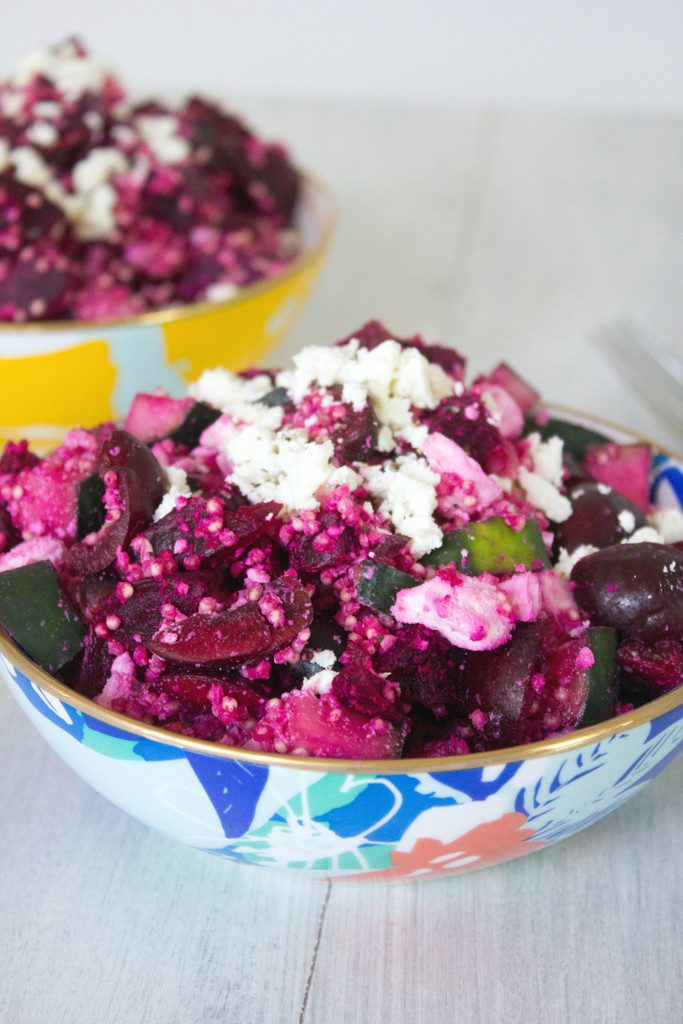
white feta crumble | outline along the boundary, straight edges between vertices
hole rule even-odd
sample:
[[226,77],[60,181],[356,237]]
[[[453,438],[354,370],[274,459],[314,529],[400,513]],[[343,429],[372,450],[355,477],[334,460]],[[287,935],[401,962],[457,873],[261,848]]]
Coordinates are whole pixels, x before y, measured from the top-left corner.
[[439,475],[431,470],[424,458],[409,453],[381,466],[364,466],[362,471],[369,491],[375,498],[381,499],[380,511],[391,520],[397,531],[409,538],[411,551],[418,558],[439,546],[444,538],[442,532],[433,519],[437,504],[436,486],[439,481]]
[[630,536],[623,539],[621,543],[629,544],[632,543],[649,543],[664,544],[664,536],[651,526],[645,526],[637,530]]
[[551,483],[556,489],[562,485],[562,470],[563,440],[557,436],[552,436],[545,441],[542,441],[539,433],[535,432],[528,437],[530,455],[534,473]]
[[648,516],[648,520],[650,524],[662,537],[665,544],[674,544],[683,541],[683,513],[679,509],[669,508],[659,509]]
[[123,173],[128,169],[128,163],[121,151],[113,147],[99,147],[92,150],[73,167],[72,178],[74,188],[77,192],[90,193],[98,186],[108,181],[115,175]]
[[338,384],[342,388],[342,399],[358,411],[371,399],[381,428],[379,442],[380,450],[391,451],[394,445],[394,435],[399,434],[408,438],[409,433],[419,443],[423,433],[413,419],[410,407],[435,408],[441,399],[453,393],[454,382],[438,365],[431,363],[415,349],[401,347],[396,341],[388,339],[371,350],[360,347],[358,339],[352,339],[342,347],[309,346],[294,356],[295,369],[279,374],[277,383],[287,388],[293,399],[298,403],[313,385],[328,388]]
[[236,285],[230,282],[220,282],[209,285],[205,292],[205,300],[213,302],[224,302],[229,300],[235,296],[239,290]]
[[332,465],[333,446],[330,440],[317,443],[309,441],[305,432],[297,429],[281,430],[276,434],[255,424],[247,424],[227,437],[224,451],[232,466],[231,479],[251,501],[278,501],[289,510],[314,509],[320,505],[317,494],[325,485],[334,486],[337,468]]
[[302,691],[311,691],[320,696],[329,692],[337,673],[330,669],[324,669],[318,672],[304,680],[302,684]]
[[87,92],[94,93],[100,92],[104,81],[112,76],[112,71],[104,62],[88,56],[81,56],[73,42],[68,41],[60,46],[32,51],[21,61],[18,72],[12,82],[19,87],[26,85],[37,75],[47,78],[62,92],[70,98],[77,98]]
[[320,666],[323,669],[331,669],[336,661],[336,655],[331,649],[325,649],[315,653],[312,659],[313,663]]
[[562,522],[569,518],[572,512],[572,505],[566,496],[562,495],[554,484],[536,472],[532,472],[521,466],[519,473],[519,481],[530,503],[540,510],[553,522]]
[[231,413],[235,406],[257,402],[274,388],[271,379],[267,374],[260,374],[249,379],[240,376],[232,371],[220,367],[210,370],[205,370],[196,381],[189,385],[188,392],[195,400],[205,402],[226,413]]
[[174,510],[176,505],[176,501],[179,496],[190,496],[191,492],[187,482],[187,475],[185,471],[179,467],[170,466],[166,468],[166,473],[169,483],[169,488],[164,495],[154,513],[153,518],[155,522]]
[[629,509],[622,509],[617,516],[619,524],[625,533],[632,534],[635,529],[636,523],[634,514]]
[[27,146],[18,146],[11,151],[10,159],[14,167],[14,172],[18,181],[30,187],[43,188],[52,180],[52,173],[47,163],[37,151]]
[[29,140],[37,146],[53,146],[57,141],[59,136],[56,127],[50,123],[38,121],[28,126],[25,133]]
[[181,162],[190,155],[190,147],[188,141],[178,134],[179,123],[177,117],[170,115],[141,115],[136,120],[136,125],[142,137],[158,160],[163,163],[170,164]]
[[575,564],[582,558],[599,550],[599,549],[589,544],[579,545],[570,555],[565,548],[561,548],[558,559],[554,567],[558,574],[568,579]]

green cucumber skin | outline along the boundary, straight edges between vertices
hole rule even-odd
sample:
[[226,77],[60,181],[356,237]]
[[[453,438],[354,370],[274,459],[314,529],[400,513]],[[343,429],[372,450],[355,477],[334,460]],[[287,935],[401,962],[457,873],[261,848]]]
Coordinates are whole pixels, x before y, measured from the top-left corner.
[[571,422],[556,418],[550,418],[544,425],[539,425],[533,414],[525,417],[524,436],[534,432],[538,432],[544,441],[553,436],[559,436],[564,442],[564,451],[571,454],[579,460],[583,460],[588,445],[607,443],[610,439],[605,435],[593,430]]
[[358,585],[358,599],[360,603],[385,613],[390,613],[399,591],[405,589],[419,585],[420,581],[411,576],[383,563],[366,560],[361,565],[361,573]]
[[276,387],[258,400],[260,404],[263,404],[269,407],[273,407],[285,405],[291,401],[287,391],[284,387]]
[[81,650],[86,631],[65,599],[53,564],[48,561],[41,561],[0,573],[0,624],[37,664],[48,671],[53,672],[64,666]]
[[527,520],[521,531],[516,531],[507,525],[501,517],[493,518],[452,531],[446,535],[440,548],[427,554],[422,560],[424,564],[438,566],[453,563],[458,570],[467,575],[476,576],[486,572],[497,575],[513,572],[520,563],[529,569],[550,567],[550,561],[545,547],[540,529],[534,520]]
[[596,724],[612,717],[614,713],[618,688],[618,672],[616,659],[617,643],[617,635],[615,630],[609,627],[590,627],[587,631],[587,641],[596,661],[586,672],[586,702],[580,719],[577,723],[577,728]]
[[182,423],[168,435],[169,439],[178,444],[183,444],[191,448],[198,446],[200,435],[219,418],[221,414],[219,410],[203,402],[197,402],[188,412]]

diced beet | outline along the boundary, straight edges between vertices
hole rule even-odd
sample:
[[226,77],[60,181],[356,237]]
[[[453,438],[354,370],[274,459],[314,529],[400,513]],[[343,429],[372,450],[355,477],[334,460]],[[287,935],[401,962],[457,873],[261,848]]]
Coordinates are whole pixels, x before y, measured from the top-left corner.
[[463,652],[452,646],[444,637],[422,625],[404,625],[397,633],[395,642],[388,650],[379,654],[375,660],[375,666],[380,673],[386,673],[400,683],[403,696],[410,701],[415,701],[427,707],[438,716],[444,715],[447,710],[457,707],[462,701],[461,669],[464,659]]
[[276,738],[288,752],[303,751],[313,756],[360,759],[383,759],[399,757],[408,727],[393,725],[380,717],[369,718],[348,708],[341,707],[336,699],[326,694],[319,698],[313,692],[293,691],[281,697],[279,708],[268,709],[264,721],[274,726]]
[[507,450],[509,446],[496,426],[491,421],[489,412],[484,402],[466,394],[462,396],[453,396],[442,400],[434,411],[427,414],[425,418],[430,433],[440,433],[456,443],[488,472],[508,461]]
[[23,469],[30,469],[35,466],[40,462],[40,458],[34,453],[30,451],[27,440],[23,439],[18,442],[7,441],[0,458],[0,474],[10,474],[15,475]]
[[642,640],[683,639],[683,553],[672,547],[654,543],[628,543],[608,547],[580,559],[572,569],[571,580],[575,585],[574,596],[578,605],[589,616],[592,623],[615,628],[622,636]]
[[319,534],[311,537],[302,533],[295,535],[289,546],[290,562],[292,568],[305,573],[317,573],[324,569],[335,567],[347,559],[353,547],[353,534],[336,513],[324,513],[321,517],[321,528]]
[[610,442],[602,445],[591,445],[586,450],[584,461],[586,469],[596,480],[613,488],[643,511],[647,511],[649,507],[649,477],[652,454],[650,445],[643,443],[623,445]]
[[506,363],[501,361],[488,376],[488,380],[506,390],[515,400],[525,414],[529,413],[540,401],[540,394]]
[[622,670],[648,686],[664,692],[683,684],[683,647],[675,640],[663,640],[647,643],[632,640],[623,642],[618,648],[617,659]]
[[13,523],[6,502],[0,502],[0,552],[5,552],[11,548],[21,540],[21,535]]
[[360,668],[343,668],[333,679],[331,691],[341,704],[368,717],[378,716],[396,724],[405,723],[406,716],[400,701],[401,693],[399,685],[367,669]]
[[119,619],[120,625],[115,632],[116,639],[131,643],[136,635],[144,639],[152,637],[162,622],[162,605],[170,604],[183,615],[190,616],[195,614],[203,597],[211,597],[218,601],[225,601],[228,596],[215,574],[203,571],[182,572],[175,576],[144,579],[133,585],[133,594],[121,600],[116,590],[110,597],[101,617],[113,612]]
[[171,434],[183,422],[194,403],[193,398],[175,399],[163,394],[137,393],[133,399],[122,428],[143,442],[148,443]]
[[345,418],[334,429],[330,435],[334,446],[334,464],[339,466],[354,461],[368,462],[377,443],[378,424],[372,404],[369,402],[360,410],[349,409]]
[[116,579],[110,576],[98,575],[89,575],[82,579],[78,588],[78,604],[82,614],[87,622],[97,622],[103,615],[107,604],[116,586]]

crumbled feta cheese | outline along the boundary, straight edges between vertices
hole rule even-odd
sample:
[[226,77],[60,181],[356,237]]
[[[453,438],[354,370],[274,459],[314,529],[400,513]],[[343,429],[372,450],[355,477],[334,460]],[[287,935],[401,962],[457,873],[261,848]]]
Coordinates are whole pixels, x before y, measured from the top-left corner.
[[195,400],[205,402],[226,413],[231,413],[235,406],[256,402],[273,389],[271,378],[267,375],[261,374],[249,379],[240,376],[229,370],[220,367],[210,370],[205,370],[195,382],[189,385],[188,392]]
[[541,440],[540,434],[533,432],[528,438],[530,455],[534,473],[551,483],[556,489],[562,485],[562,468],[563,440],[557,436],[552,436],[545,441]]
[[327,649],[317,652],[313,655],[312,662],[324,669],[331,669],[336,661],[336,657],[335,652],[329,649]]
[[661,544],[665,543],[662,534],[655,529],[649,526],[645,526],[637,530],[629,537],[623,539],[621,543],[654,543]]
[[190,147],[188,141],[178,134],[179,123],[178,118],[172,115],[145,115],[136,118],[136,124],[141,135],[157,159],[163,163],[168,164],[178,163],[186,159],[190,153]]
[[665,544],[674,544],[683,541],[683,513],[679,509],[669,508],[657,510],[648,516],[648,520],[650,524],[662,537]]
[[635,530],[636,522],[634,514],[629,509],[624,509],[619,512],[617,519],[624,532],[631,534]]
[[319,696],[329,692],[337,673],[330,669],[325,669],[303,680],[302,691],[311,691]]
[[424,459],[411,453],[397,458],[394,462],[388,462],[381,466],[363,466],[362,470],[369,492],[376,498],[381,499],[380,511],[390,519],[397,531],[409,538],[411,551],[418,558],[439,546],[443,538],[442,532],[434,521],[437,499],[435,487],[439,480],[438,474],[432,471]]
[[36,122],[28,126],[25,133],[29,140],[36,145],[49,147],[53,145],[57,142],[59,135],[55,126],[46,122]]
[[328,439],[319,444],[309,441],[305,431],[295,429],[283,430],[276,434],[255,424],[247,424],[227,437],[223,450],[232,465],[231,479],[251,501],[277,501],[290,510],[318,508],[317,492],[327,484],[337,469],[332,465],[333,445]]
[[[393,434],[406,436],[417,427],[411,413],[411,405],[434,409],[441,399],[453,393],[453,382],[439,366],[430,362],[415,349],[403,348],[395,341],[388,339],[370,351],[360,347],[357,340],[353,339],[343,346],[330,348],[318,346],[305,348],[294,357],[295,370],[278,375],[278,384],[287,388],[295,401],[299,402],[313,385],[328,388],[339,384],[342,388],[342,399],[358,410],[371,400],[381,427],[380,450],[389,451],[393,446]],[[421,430],[414,438],[420,441],[425,437]]]
[[175,509],[176,501],[179,496],[189,496],[191,492],[187,482],[187,473],[180,467],[169,466],[166,470],[166,474],[169,482],[169,488],[154,513],[153,518],[155,522],[162,518]]
[[77,192],[90,193],[98,186],[110,180],[112,176],[123,173],[128,169],[128,164],[123,154],[117,149],[113,147],[99,147],[92,150],[73,167],[72,178],[74,188]]
[[224,302],[229,300],[235,296],[239,290],[235,284],[228,282],[220,282],[211,285],[206,289],[205,296],[205,300],[213,302]]
[[525,492],[530,503],[542,511],[550,521],[562,522],[569,518],[572,512],[572,507],[567,497],[561,494],[554,484],[536,472],[532,472],[521,466],[519,473],[519,481]]
[[398,622],[421,624],[437,631],[454,645],[465,650],[479,651],[497,649],[509,639],[512,630],[514,615],[505,595],[490,577],[469,577],[456,573],[453,581],[439,575],[415,587],[400,591],[391,610]]
[[589,544],[580,545],[569,554],[565,548],[560,548],[559,557],[554,567],[557,573],[568,579],[575,564],[582,558],[599,550],[599,549]]
[[69,41],[60,46],[31,52],[20,63],[18,72],[13,81],[16,86],[23,86],[29,83],[35,76],[39,75],[47,79],[70,98],[77,98],[86,93],[95,93],[100,91],[106,79],[112,76],[110,68],[104,63],[92,57],[79,55],[76,46]]
[[10,159],[14,167],[14,172],[18,181],[30,187],[43,188],[52,180],[52,174],[47,164],[41,155],[33,148],[26,146],[19,146],[11,151]]

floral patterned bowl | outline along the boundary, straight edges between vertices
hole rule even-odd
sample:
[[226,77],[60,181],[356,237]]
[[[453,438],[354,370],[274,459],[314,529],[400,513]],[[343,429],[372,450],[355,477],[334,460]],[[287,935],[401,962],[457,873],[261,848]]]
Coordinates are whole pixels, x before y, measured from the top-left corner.
[[241,289],[233,298],[220,302],[195,303],[151,313],[128,320],[94,323],[67,321],[50,323],[0,324],[0,372],[3,382],[3,401],[0,416],[0,442],[28,436],[36,446],[51,447],[75,422],[85,427],[123,416],[135,393],[162,386],[171,394],[185,393],[186,383],[197,378],[202,370],[220,365],[236,370],[255,363],[283,337],[302,308],[321,267],[332,232],[334,213],[332,198],[320,183],[305,175],[302,195],[295,218],[303,243],[301,256],[282,274]]
[[[488,753],[444,758],[360,762],[255,753],[188,738],[128,719],[83,698],[33,664],[10,639],[0,636],[0,670],[21,708],[62,759],[104,796],[139,820],[194,847],[243,863],[298,870],[319,877],[360,877],[387,881],[459,873],[522,856],[569,836],[609,813],[655,777],[683,746],[683,686],[630,713],[554,739]],[[651,500],[663,506],[683,507],[683,464],[660,453],[653,459]],[[627,440],[631,435],[614,430],[615,440]]]

